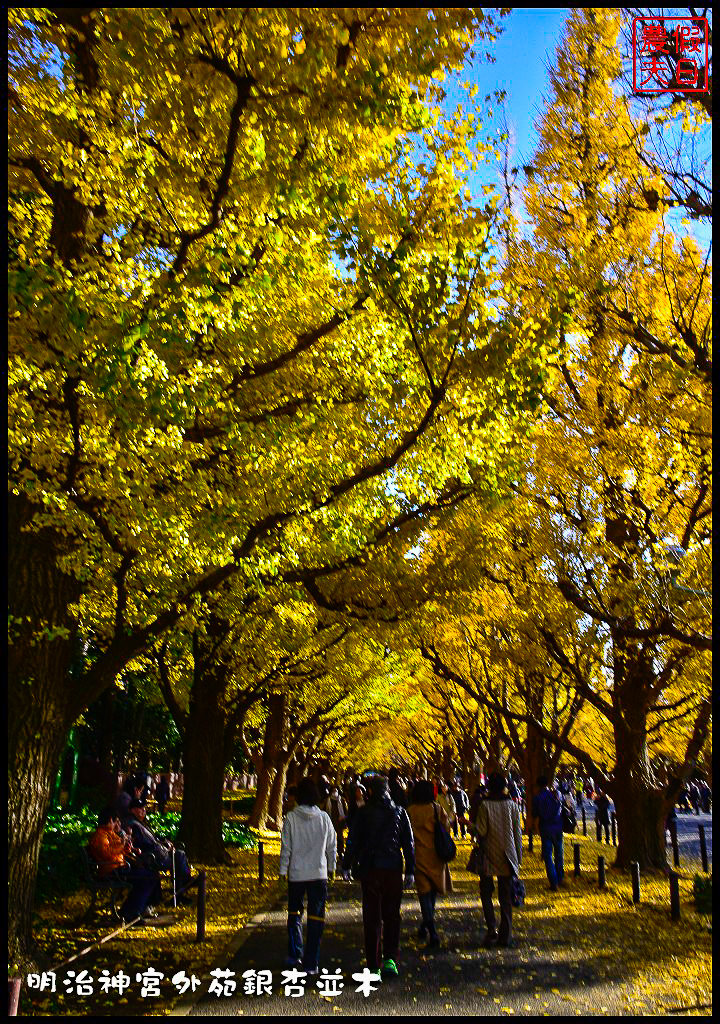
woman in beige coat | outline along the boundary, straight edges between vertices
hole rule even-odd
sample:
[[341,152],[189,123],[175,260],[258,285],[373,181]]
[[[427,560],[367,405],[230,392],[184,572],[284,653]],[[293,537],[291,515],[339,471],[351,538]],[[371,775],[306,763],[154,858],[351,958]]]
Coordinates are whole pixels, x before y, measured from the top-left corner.
[[[480,877],[480,894],[487,930],[483,945],[488,948],[494,945],[507,946],[511,944],[512,910],[512,876],[518,877],[522,856],[522,834],[518,804],[510,798],[506,790],[507,780],[502,772],[493,772],[488,779],[489,794],[480,804],[476,824],[477,834],[486,855],[485,869]],[[493,902],[493,877],[497,877],[500,909],[500,928],[498,933]]]
[[448,865],[442,862],[436,853],[434,840],[436,816],[444,826],[449,827],[446,814],[433,799],[433,786],[429,780],[420,780],[413,789],[408,811],[415,841],[415,880],[422,917],[422,924],[417,935],[421,938],[428,937],[428,949],[436,948],[440,944],[434,920],[437,893],[444,894],[452,891],[452,882]]

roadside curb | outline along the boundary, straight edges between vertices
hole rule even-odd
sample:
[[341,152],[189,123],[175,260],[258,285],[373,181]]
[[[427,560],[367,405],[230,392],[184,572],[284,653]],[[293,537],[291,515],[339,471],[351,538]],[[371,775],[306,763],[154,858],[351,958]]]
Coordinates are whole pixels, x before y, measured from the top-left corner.
[[[210,966],[209,971],[226,967],[251,936],[254,930],[265,922],[268,916],[279,907],[284,906],[284,897],[274,898],[270,905],[265,908],[244,924],[240,930],[231,940],[228,945]],[[194,1008],[207,994],[211,979],[207,978],[194,993],[181,997],[171,1010],[167,1011],[166,1016],[188,1016]]]

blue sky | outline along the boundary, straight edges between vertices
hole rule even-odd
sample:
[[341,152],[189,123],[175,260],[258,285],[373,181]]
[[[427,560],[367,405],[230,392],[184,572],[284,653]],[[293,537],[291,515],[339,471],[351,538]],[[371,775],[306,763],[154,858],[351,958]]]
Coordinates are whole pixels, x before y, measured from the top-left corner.
[[537,143],[533,126],[542,106],[542,99],[548,90],[547,66],[553,63],[556,49],[561,39],[569,8],[514,8],[510,14],[502,20],[505,30],[490,50],[497,57],[494,65],[477,60],[468,77],[479,86],[481,96],[495,89],[503,89],[507,92],[506,106],[508,121],[514,129],[516,141],[515,163],[528,162]]
[[[556,50],[561,40],[569,8],[518,8],[501,20],[504,30],[494,43],[476,45],[477,57],[459,77],[460,81],[478,86],[476,101],[469,102],[467,94],[456,82],[449,80],[444,84],[447,92],[446,109],[453,112],[460,103],[465,109],[476,104],[486,130],[501,135],[506,116],[511,138],[511,167],[529,164],[537,144],[537,135],[533,126],[542,112],[543,98],[549,94],[548,67],[554,64]],[[488,162],[469,175],[471,187],[480,195],[480,185],[501,185],[501,166],[490,157]],[[505,91],[504,111],[493,95],[497,89]],[[484,57],[486,49],[496,57],[492,65]],[[486,95],[492,96],[487,106],[483,100]],[[504,153],[504,144],[498,143],[499,150]]]

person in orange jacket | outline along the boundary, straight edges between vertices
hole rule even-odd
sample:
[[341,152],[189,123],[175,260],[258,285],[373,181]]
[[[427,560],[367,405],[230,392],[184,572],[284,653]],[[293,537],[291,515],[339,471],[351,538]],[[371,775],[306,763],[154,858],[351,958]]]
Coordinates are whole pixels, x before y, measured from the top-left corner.
[[112,877],[132,883],[131,891],[121,907],[120,914],[124,921],[130,921],[142,916],[151,917],[156,915],[150,904],[159,901],[161,897],[160,881],[156,872],[133,862],[135,853],[131,840],[120,831],[120,819],[110,807],[99,813],[98,820],[98,828],[88,844],[88,852],[98,865],[98,871],[101,878]]

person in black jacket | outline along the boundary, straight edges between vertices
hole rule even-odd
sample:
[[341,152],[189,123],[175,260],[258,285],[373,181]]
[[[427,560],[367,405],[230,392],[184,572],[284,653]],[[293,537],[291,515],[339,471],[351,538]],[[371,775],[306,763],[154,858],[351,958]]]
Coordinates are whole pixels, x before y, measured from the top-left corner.
[[399,779],[399,772],[397,768],[393,766],[388,773],[388,783],[390,796],[393,802],[399,807],[407,809],[408,803],[407,795]]
[[452,798],[454,802],[456,811],[456,815],[453,825],[453,833],[457,838],[459,830],[462,837],[465,838],[466,830],[468,822],[468,814],[470,806],[470,802],[467,794],[458,780],[454,779],[448,793]]
[[414,841],[407,812],[395,804],[390,797],[387,778],[374,775],[368,782],[369,798],[367,804],[358,810],[351,824],[343,862],[343,878],[350,880],[350,870],[361,882],[366,961],[369,969],[386,979],[398,976],[397,962],[400,937],[400,911],[403,887],[403,869],[405,874],[405,888],[413,887],[414,881]]
[[602,789],[598,789],[594,799],[595,809],[595,817],[598,841],[600,841],[602,829],[605,833],[605,840],[606,844],[610,844],[610,800]]
[[170,841],[159,838],[146,823],[146,805],[140,799],[133,799],[127,815],[122,821],[123,829],[132,839],[134,846],[143,853],[152,854],[158,866],[165,870],[171,870],[174,856],[175,875],[180,893],[177,898],[182,904],[188,904],[192,901],[186,891],[191,881],[191,870],[184,850],[176,849]]

